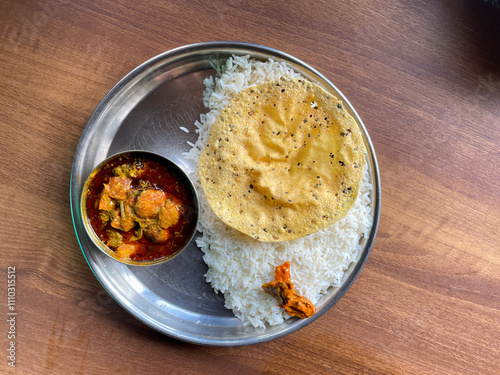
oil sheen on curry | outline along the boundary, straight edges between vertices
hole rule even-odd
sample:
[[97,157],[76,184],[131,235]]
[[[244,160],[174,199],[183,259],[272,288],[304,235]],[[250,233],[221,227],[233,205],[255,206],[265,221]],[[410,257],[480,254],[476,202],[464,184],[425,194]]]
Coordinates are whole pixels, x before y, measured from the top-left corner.
[[194,211],[195,203],[185,178],[176,171],[168,168],[152,154],[125,153],[112,158],[97,169],[91,175],[85,192],[86,200],[86,212],[94,232],[105,245],[114,252],[120,261],[149,262],[171,257],[184,247],[191,237],[196,225]]

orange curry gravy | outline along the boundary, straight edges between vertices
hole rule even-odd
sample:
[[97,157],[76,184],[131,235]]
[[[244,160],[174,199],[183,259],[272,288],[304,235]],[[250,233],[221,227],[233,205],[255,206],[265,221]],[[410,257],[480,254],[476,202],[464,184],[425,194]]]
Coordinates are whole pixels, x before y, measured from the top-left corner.
[[119,155],[111,159],[94,171],[86,192],[86,211],[94,232],[117,256],[121,260],[131,260],[136,262],[157,260],[172,256],[190,240],[196,224],[195,203],[191,189],[185,177],[175,169],[168,169],[152,154],[131,152]]

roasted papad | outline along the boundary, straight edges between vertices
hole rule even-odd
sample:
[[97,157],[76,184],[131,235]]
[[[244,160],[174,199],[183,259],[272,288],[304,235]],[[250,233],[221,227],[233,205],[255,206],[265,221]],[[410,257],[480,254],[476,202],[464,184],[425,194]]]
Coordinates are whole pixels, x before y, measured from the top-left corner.
[[268,82],[245,89],[236,95],[219,115],[211,129],[208,143],[200,156],[199,175],[207,201],[217,216],[228,225],[260,241],[271,242],[285,241],[301,237],[333,224],[347,213],[357,196],[365,165],[365,148],[359,126],[352,116],[345,110],[342,102],[318,85],[302,79],[281,79],[277,81]]

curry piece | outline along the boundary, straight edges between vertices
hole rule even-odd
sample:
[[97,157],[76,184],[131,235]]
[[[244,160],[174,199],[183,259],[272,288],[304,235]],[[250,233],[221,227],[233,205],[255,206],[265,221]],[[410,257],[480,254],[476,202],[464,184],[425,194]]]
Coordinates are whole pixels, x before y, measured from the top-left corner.
[[136,219],[143,231],[144,235],[156,243],[164,243],[170,238],[170,232],[168,228],[173,227],[179,220],[179,208],[174,202],[167,198],[167,196],[163,191],[156,189],[148,189],[139,193],[134,206],[135,212],[137,216]]
[[110,191],[109,186],[109,184],[104,184],[104,188],[101,194],[101,196],[99,202],[99,207],[98,205],[99,210],[110,211],[114,211],[115,207],[115,203],[113,199],[109,196]]
[[154,189],[148,189],[143,191],[138,195],[137,200],[135,204],[135,211],[138,216],[142,218],[147,218],[152,219],[158,216],[160,210],[166,200],[166,196],[164,192],[160,190]]
[[151,239],[153,242],[158,243],[164,243],[168,240],[170,236],[170,232],[168,229],[164,229],[160,227],[157,225],[149,225],[144,231],[145,236]]
[[[144,229],[144,234],[154,242],[157,243],[163,243],[167,241],[170,236],[170,231],[167,229],[174,226],[178,223],[180,216],[180,210],[178,205],[164,195],[162,199],[159,194],[147,194],[148,199],[144,202],[138,200],[143,197],[147,190],[145,192],[141,193],[136,204],[136,212],[141,213],[141,215],[148,215],[147,218],[155,220],[148,220],[143,222],[139,220],[139,222]],[[140,209],[138,212],[138,206],[139,205]]]
[[304,296],[300,296],[294,289],[293,283],[291,282],[290,269],[290,262],[288,261],[283,264],[275,268],[275,279],[277,280],[262,285],[262,287],[266,293],[270,294],[278,300],[280,307],[284,308],[289,315],[301,318],[301,319],[308,318],[315,313],[315,308],[312,302]]
[[117,256],[121,259],[130,259],[131,256],[136,253],[137,249],[137,245],[133,244],[123,244],[119,246],[118,246],[116,250]]
[[179,206],[172,201],[168,199],[161,208],[160,211],[158,221],[159,219],[159,224],[162,228],[166,229],[176,224],[179,220],[180,214]]
[[134,214],[132,206],[135,198],[132,193],[123,201],[118,201],[117,204],[118,207],[112,213],[112,217],[111,226],[116,229],[127,232],[131,230],[135,227],[136,223],[134,219]]
[[131,182],[132,182],[130,178],[122,177],[111,177],[108,184],[109,196],[111,198],[123,201],[127,198],[127,195],[131,188]]

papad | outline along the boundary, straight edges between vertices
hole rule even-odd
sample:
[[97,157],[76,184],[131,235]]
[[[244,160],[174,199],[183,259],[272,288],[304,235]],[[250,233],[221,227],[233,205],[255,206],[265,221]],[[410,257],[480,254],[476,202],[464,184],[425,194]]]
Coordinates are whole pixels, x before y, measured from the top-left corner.
[[301,237],[333,224],[347,213],[357,197],[366,161],[365,156],[366,152],[360,128],[355,120],[346,110],[341,101],[318,85],[302,79],[282,79],[248,88],[237,94],[220,114],[211,129],[209,140],[200,157],[199,164],[199,175],[207,201],[217,216],[228,225],[260,241],[271,242],[285,241]]

